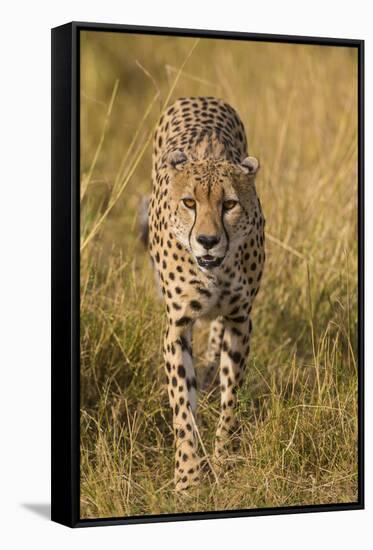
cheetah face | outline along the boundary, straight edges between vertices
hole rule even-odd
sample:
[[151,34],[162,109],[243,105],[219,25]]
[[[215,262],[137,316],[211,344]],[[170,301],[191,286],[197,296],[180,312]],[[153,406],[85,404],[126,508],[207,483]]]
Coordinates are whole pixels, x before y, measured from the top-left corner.
[[230,250],[243,243],[252,230],[257,199],[254,182],[259,163],[254,157],[248,157],[239,165],[223,160],[188,161],[184,153],[178,151],[171,154],[169,185],[171,214],[170,221],[170,228],[177,239],[185,248],[189,250],[202,270],[211,270],[220,266]]

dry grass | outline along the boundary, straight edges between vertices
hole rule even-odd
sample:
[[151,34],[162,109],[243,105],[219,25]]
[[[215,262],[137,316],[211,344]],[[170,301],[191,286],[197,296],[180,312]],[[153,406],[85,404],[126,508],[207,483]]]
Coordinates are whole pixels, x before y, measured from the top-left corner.
[[[357,59],[355,51],[343,48],[181,39],[90,32],[82,37],[81,130],[82,205],[81,222],[81,516],[86,518],[357,501],[357,226]],[[242,445],[230,471],[218,484],[211,478],[187,498],[175,497],[172,485],[173,455],[171,419],[164,382],[161,348],[164,323],[164,311],[154,292],[153,278],[147,255],[140,244],[137,227],[138,205],[150,188],[151,134],[163,104],[186,95],[214,95],[224,98],[238,110],[247,128],[251,152],[260,158],[262,166],[257,185],[267,220],[267,261],[263,283],[254,310],[254,334],[247,378],[240,392],[239,415],[243,423]],[[211,452],[219,404],[215,396],[202,396],[199,403],[199,427],[207,452]],[[203,345],[203,332],[196,343],[201,353]]]

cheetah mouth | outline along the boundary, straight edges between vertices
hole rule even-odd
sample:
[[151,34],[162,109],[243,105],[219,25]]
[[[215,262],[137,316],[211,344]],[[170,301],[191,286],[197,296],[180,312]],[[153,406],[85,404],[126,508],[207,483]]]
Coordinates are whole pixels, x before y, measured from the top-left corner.
[[199,265],[200,266],[209,269],[219,266],[222,262],[224,258],[222,257],[215,257],[209,254],[207,254],[203,256],[200,256],[196,258]]

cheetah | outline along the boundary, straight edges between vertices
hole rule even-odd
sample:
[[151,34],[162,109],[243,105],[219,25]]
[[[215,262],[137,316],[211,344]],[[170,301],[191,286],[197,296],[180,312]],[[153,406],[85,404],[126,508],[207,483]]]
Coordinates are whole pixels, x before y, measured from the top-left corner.
[[182,491],[200,483],[203,468],[199,454],[196,424],[197,386],[192,353],[192,331],[196,321],[202,319],[211,321],[207,352],[209,379],[219,375],[221,404],[214,445],[214,464],[222,466],[239,428],[235,412],[238,389],[242,384],[250,347],[252,324],[250,317],[254,300],[258,293],[265,260],[264,239],[264,218],[254,183],[260,164],[256,158],[248,155],[245,129],[236,111],[224,101],[211,97],[188,97],[176,100],[162,115],[155,130],[152,166],[152,192],[148,208],[150,254],[158,276],[167,311],[167,324],[163,348],[169,401],[173,414],[173,426],[176,451],[174,479],[176,491]]

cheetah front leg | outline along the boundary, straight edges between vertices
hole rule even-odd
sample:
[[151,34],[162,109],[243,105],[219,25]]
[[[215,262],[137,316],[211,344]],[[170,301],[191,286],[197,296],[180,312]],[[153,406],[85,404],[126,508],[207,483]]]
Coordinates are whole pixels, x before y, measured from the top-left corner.
[[200,462],[197,453],[197,437],[195,431],[195,417],[197,401],[196,388],[196,380],[192,357],[191,340],[191,324],[179,328],[169,321],[168,327],[165,338],[164,354],[168,383],[168,391],[170,403],[173,413],[173,424],[176,450],[175,459],[175,485],[176,491],[180,491],[198,483],[199,478]]
[[201,382],[201,389],[205,391],[209,391],[215,388],[219,383],[219,370],[222,344],[224,332],[224,324],[222,316],[217,318],[210,323],[208,343],[206,355],[207,366],[203,370],[203,374]]
[[236,394],[243,381],[244,370],[250,347],[249,343],[251,330],[251,323],[249,317],[244,316],[233,318],[225,318],[225,327],[221,354],[220,371],[221,405],[221,409],[220,416],[216,433],[215,448],[215,461],[217,466],[221,468],[224,458],[228,453],[229,447],[236,442],[234,438],[237,434],[239,428],[235,411],[237,403],[237,399]]

